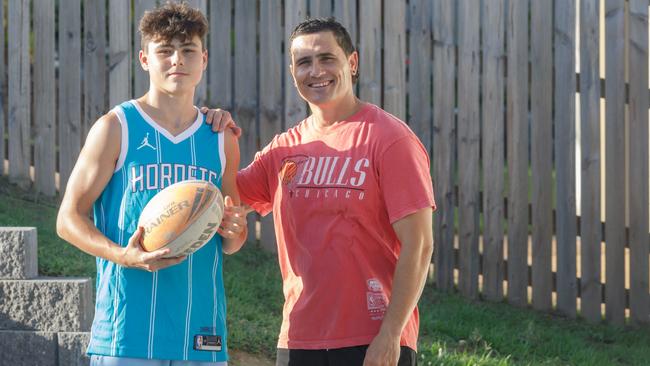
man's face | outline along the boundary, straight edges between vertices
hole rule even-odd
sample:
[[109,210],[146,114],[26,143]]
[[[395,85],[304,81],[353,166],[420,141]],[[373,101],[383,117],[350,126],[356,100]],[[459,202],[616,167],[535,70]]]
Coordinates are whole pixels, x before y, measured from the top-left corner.
[[149,42],[146,51],[140,51],[140,59],[143,69],[149,72],[150,76],[150,82],[167,93],[187,92],[195,88],[201,80],[202,74],[207,65],[207,51],[202,50],[202,44],[201,39],[195,35],[192,39],[183,41],[179,39],[174,39],[170,41],[153,41]]
[[345,98],[354,98],[352,78],[352,71],[356,72],[358,63],[358,56],[356,52],[347,57],[343,50],[338,44],[332,32],[326,31],[318,33],[301,35],[293,40],[291,46],[291,70],[296,86],[301,97],[311,104],[323,107],[336,103]]

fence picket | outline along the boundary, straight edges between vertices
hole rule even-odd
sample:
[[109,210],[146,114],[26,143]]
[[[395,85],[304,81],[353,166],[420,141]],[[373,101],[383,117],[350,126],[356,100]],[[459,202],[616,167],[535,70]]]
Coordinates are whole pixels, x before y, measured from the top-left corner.
[[334,7],[333,11],[335,19],[343,25],[347,30],[351,37],[353,44],[357,43],[358,36],[357,27],[357,2],[354,0],[334,0]]
[[97,0],[84,3],[84,11],[83,72],[84,117],[82,120],[83,129],[82,136],[85,138],[90,127],[99,117],[106,113],[107,93],[106,66],[105,54],[106,52],[106,19],[105,14],[106,4],[106,0]]
[[[2,60],[0,63],[0,175],[4,175],[8,173],[5,170],[5,162],[6,156],[5,151],[7,146],[5,142],[6,120],[7,120],[5,112],[7,109],[7,96],[5,92],[7,78],[6,73],[7,66],[4,60],[6,42],[4,25],[0,27],[0,51],[3,56]],[[5,7],[0,5],[0,20],[5,19]]]
[[31,114],[30,110],[31,90],[29,47],[30,21],[29,5],[29,0],[9,1],[8,9],[8,141],[12,143],[8,144],[9,179],[23,187],[27,187],[30,183],[29,168],[31,162],[29,146]]
[[332,16],[332,4],[331,0],[310,0],[309,5],[309,11],[310,17],[314,18],[319,17],[328,17]]
[[81,121],[81,21],[81,5],[79,0],[62,0],[59,6],[59,56],[60,60],[59,67],[59,91],[58,126],[59,150],[59,192],[64,192],[75,161],[80,151],[82,126]]
[[[281,22],[282,8],[280,0],[271,0],[260,3],[260,59],[265,61],[260,63],[260,109],[259,113],[260,133],[260,147],[266,146],[276,134],[282,132],[282,125],[281,120],[283,115],[282,106],[282,73],[287,65],[283,65],[282,45],[282,29]],[[261,225],[260,242],[266,248],[273,251],[277,251],[272,214],[261,218]],[[245,166],[250,162],[244,162]]]
[[601,162],[600,143],[600,102],[599,51],[600,11],[598,2],[590,1],[580,1],[580,96],[581,174],[580,247],[581,251],[580,282],[580,309],[581,315],[591,322],[597,322],[601,320],[601,281],[600,277],[601,255],[601,185],[600,166]]
[[156,0],[135,0],[134,4],[133,29],[133,35],[134,39],[133,46],[133,68],[134,84],[133,97],[137,98],[145,94],[149,88],[149,75],[140,65],[138,56],[141,48],[141,36],[139,30],[139,23],[145,11],[154,9],[156,5]]
[[575,87],[576,83],[575,68],[575,28],[576,4],[574,0],[555,0],[555,25],[554,32],[555,54],[555,82],[554,86],[555,122],[556,129],[564,132],[555,134],[556,178],[557,183],[556,210],[557,270],[557,310],[568,317],[575,317],[576,313],[577,284],[576,271],[576,222],[575,142],[576,135],[575,116]]
[[431,157],[431,128],[432,124],[431,87],[432,68],[431,49],[431,13],[430,2],[425,0],[414,0],[409,3],[409,16],[411,20],[411,30],[409,40],[409,70],[408,91],[409,115],[407,119],[411,128],[420,138]]
[[625,189],[625,40],[624,7],[625,0],[606,0],[606,72],[607,80],[605,84],[606,90],[606,170],[605,174],[606,182],[606,270],[606,311],[607,320],[621,326],[624,322],[625,296]]
[[382,96],[381,90],[382,78],[382,72],[381,41],[382,37],[381,16],[381,0],[366,0],[359,3],[359,12],[365,15],[359,18],[360,25],[359,44],[360,62],[359,95],[362,100],[381,106]]
[[207,78],[210,86],[209,91],[209,97],[208,106],[231,110],[233,105],[233,79],[232,54],[231,29],[232,17],[231,13],[232,5],[232,0],[214,0],[210,2],[209,14],[210,30],[208,35],[209,39],[208,64]]
[[384,82],[383,95],[383,106],[385,110],[403,120],[406,120],[406,105],[405,101],[406,87],[406,43],[405,20],[406,5],[403,2],[390,0],[385,0],[383,5],[385,14],[391,14],[391,20],[384,22],[384,67],[383,78]]
[[552,3],[548,1],[532,1],[531,6],[531,28],[536,30],[531,35],[531,98],[534,102],[531,106],[531,159],[532,181],[532,217],[534,225],[532,231],[532,250],[533,266],[532,271],[533,295],[533,305],[535,309],[546,311],[552,309],[552,274],[551,270],[552,250],[552,149],[552,118],[551,113],[552,103],[551,99],[552,91],[552,23],[548,21],[548,14],[552,14]]
[[[292,77],[291,73],[287,70],[285,74],[285,115],[283,128],[288,128],[302,121],[307,116],[307,110],[305,102],[299,96]],[[284,39],[285,43],[285,50],[288,50],[290,46],[289,41],[289,37],[295,26],[305,19],[306,15],[307,5],[306,0],[286,0],[284,9],[285,19]],[[291,65],[291,56],[289,51],[285,51],[284,65]]]
[[34,69],[33,73],[34,121],[34,178],[36,191],[43,193],[48,196],[52,196],[56,193],[55,178],[55,139],[56,135],[55,76],[54,62],[55,44],[55,2],[45,2],[34,8]]
[[632,322],[638,324],[650,322],[650,304],[648,292],[649,264],[647,260],[650,248],[648,221],[648,148],[648,88],[647,84],[648,76],[648,7],[646,1],[630,0],[629,46],[629,74],[634,76],[629,79],[629,166],[634,168],[629,170],[629,187],[630,205],[629,209],[630,223],[629,241],[630,275],[630,317]]
[[506,25],[507,39],[508,74],[507,83],[507,156],[509,173],[508,190],[508,208],[507,212],[508,226],[507,250],[508,266],[507,276],[508,284],[507,296],[510,303],[517,306],[526,306],[528,302],[527,290],[528,286],[528,187],[529,183],[528,172],[528,148],[529,143],[528,122],[528,17],[529,10],[528,2],[524,1],[509,1],[508,18]]
[[482,141],[483,175],[483,201],[484,232],[483,239],[483,293],[488,300],[501,301],[503,294],[503,206],[504,178],[502,173],[504,165],[504,68],[504,2],[500,0],[484,1],[483,62],[483,132]]
[[131,77],[131,66],[132,62],[131,53],[131,43],[129,19],[130,19],[130,4],[122,0],[109,0],[109,96],[109,106],[112,107],[122,102],[131,98],[131,89],[130,85]]
[[[207,102],[207,85],[208,79],[207,74],[204,70],[203,76],[201,80],[197,86],[195,90],[194,101],[196,106],[206,106]],[[194,8],[198,9],[204,14],[208,14],[207,9],[207,4],[206,0],[187,0],[189,5]],[[252,16],[254,17],[256,13],[255,9],[253,9]],[[203,47],[207,47],[206,43]]]
[[455,169],[455,161],[454,154],[456,137],[455,128],[454,100],[455,68],[455,51],[454,26],[455,0],[442,0],[434,2],[433,17],[433,50],[434,56],[433,87],[433,98],[435,102],[433,113],[433,155],[435,184],[434,185],[435,195],[438,206],[434,226],[435,243],[434,247],[435,279],[437,287],[444,290],[452,290],[454,285],[454,208],[455,204],[454,185],[454,174],[448,174]]
[[458,78],[458,174],[459,197],[458,210],[459,234],[459,288],[462,294],[470,298],[478,298],[479,248],[478,244],[479,216],[479,146],[480,142],[479,85],[479,38],[480,8],[475,6],[474,1],[470,0],[460,0],[458,4],[459,23]]

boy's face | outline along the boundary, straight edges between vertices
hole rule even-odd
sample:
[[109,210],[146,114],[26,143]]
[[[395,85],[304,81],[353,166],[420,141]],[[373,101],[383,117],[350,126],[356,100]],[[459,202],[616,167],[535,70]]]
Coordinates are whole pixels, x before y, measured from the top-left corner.
[[352,76],[352,71],[356,72],[358,64],[358,56],[355,51],[347,57],[331,31],[325,31],[312,34],[300,35],[293,40],[291,46],[291,72],[300,95],[308,102],[325,108],[329,104],[334,105],[343,98],[354,98]]
[[191,91],[197,86],[201,79],[203,71],[207,68],[207,51],[203,49],[201,40],[197,35],[191,39],[182,41],[176,38],[170,41],[161,40],[159,41],[150,41],[147,45],[146,50],[141,50],[139,56],[141,64],[144,70],[149,72],[151,85],[163,90],[164,92],[172,94],[183,93]]

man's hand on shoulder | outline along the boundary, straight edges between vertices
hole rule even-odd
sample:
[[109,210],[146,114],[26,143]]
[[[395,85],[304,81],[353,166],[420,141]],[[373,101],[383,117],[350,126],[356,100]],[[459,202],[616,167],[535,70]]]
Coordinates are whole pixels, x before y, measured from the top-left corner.
[[222,132],[228,128],[230,128],[236,138],[241,136],[242,132],[241,128],[237,126],[233,119],[231,115],[228,111],[217,108],[218,109],[209,109],[205,106],[200,109],[200,113],[206,114],[206,123],[212,126],[212,130],[215,132]]

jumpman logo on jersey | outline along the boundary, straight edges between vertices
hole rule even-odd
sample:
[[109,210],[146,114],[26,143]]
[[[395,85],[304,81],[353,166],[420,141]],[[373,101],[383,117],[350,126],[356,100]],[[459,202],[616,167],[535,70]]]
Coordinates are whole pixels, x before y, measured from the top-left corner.
[[149,143],[148,139],[149,135],[149,133],[146,133],[146,135],[141,143],[141,145],[135,150],[139,150],[144,147],[149,147],[155,151],[156,149],[156,147],[155,147]]

